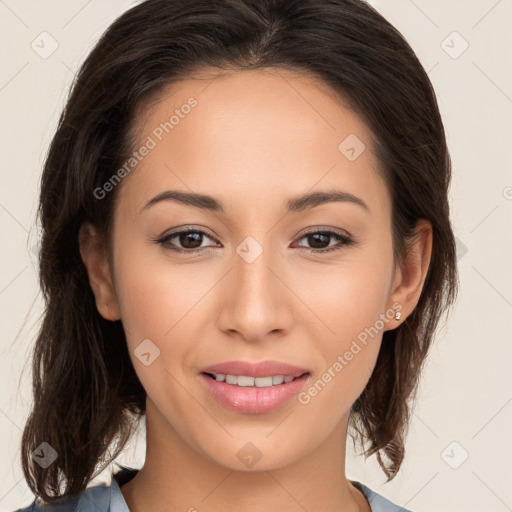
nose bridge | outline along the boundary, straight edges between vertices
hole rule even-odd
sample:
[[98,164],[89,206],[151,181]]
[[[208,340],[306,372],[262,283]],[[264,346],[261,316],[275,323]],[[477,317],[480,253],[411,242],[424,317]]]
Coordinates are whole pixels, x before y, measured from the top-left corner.
[[276,280],[269,268],[275,267],[276,258],[275,251],[272,247],[268,237],[264,240],[260,237],[261,242],[251,236],[247,236],[235,249],[234,262],[235,267],[234,278],[237,282],[236,287],[243,300],[247,306],[253,309],[252,314],[256,314],[259,309],[262,314],[267,308],[269,312],[273,305],[275,293],[278,293]]
[[267,238],[262,244],[252,236],[247,236],[235,249],[234,261],[235,271],[234,273],[240,289],[245,293],[249,290],[256,292],[251,295],[264,296],[266,291],[270,293],[268,288],[272,286],[271,280],[272,272],[268,269],[275,265],[275,251],[271,246]]
[[282,283],[276,276],[280,273],[277,254],[270,246],[269,237],[262,243],[252,236],[248,236],[236,247],[233,256],[233,270],[230,274],[230,279],[227,285],[223,311],[220,315],[220,327],[224,330],[235,330],[246,339],[257,340],[262,339],[269,332],[288,328],[288,322],[290,313],[287,308],[286,290]]

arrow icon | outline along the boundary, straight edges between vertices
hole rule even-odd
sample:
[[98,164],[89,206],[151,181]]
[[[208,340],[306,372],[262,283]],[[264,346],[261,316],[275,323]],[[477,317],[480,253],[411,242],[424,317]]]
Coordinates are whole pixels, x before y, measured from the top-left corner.
[[38,54],[40,58],[45,59],[49,58],[54,52],[58,49],[59,45],[56,39],[50,34],[46,31],[43,31],[34,38],[31,42],[30,46],[34,52]]
[[51,465],[57,458],[58,455],[51,445],[44,441],[31,452],[31,456],[41,467],[45,469]]
[[45,455],[43,450],[41,447],[41,454],[35,453],[34,454],[35,456],[40,458],[44,458]]
[[251,468],[261,459],[262,455],[261,451],[252,443],[248,442],[241,448],[237,454],[237,456],[239,459],[246,467]]
[[158,346],[149,339],[144,339],[134,350],[135,356],[146,366],[148,366],[154,362],[160,355],[160,350]]
[[441,48],[453,59],[457,59],[466,51],[469,46],[469,44],[465,38],[462,35],[456,31],[452,31],[441,43]]
[[361,139],[354,134],[349,134],[338,146],[339,151],[350,161],[355,161],[365,150],[365,146]]
[[441,453],[441,457],[445,462],[450,467],[455,470],[459,468],[468,458],[469,454],[461,444],[456,441],[452,441]]

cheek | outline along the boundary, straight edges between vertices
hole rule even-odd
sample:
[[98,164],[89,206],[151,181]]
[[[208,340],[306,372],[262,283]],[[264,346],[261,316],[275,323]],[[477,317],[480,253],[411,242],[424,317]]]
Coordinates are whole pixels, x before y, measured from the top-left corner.
[[177,265],[168,261],[160,251],[141,246],[138,251],[135,242],[130,242],[130,254],[120,255],[115,262],[116,272],[116,292],[120,306],[124,326],[131,343],[135,343],[138,339],[151,338],[162,340],[172,335],[174,328],[185,318],[208,288],[210,279],[205,281],[202,276],[185,265]]
[[[216,278],[207,264],[197,266],[173,264],[161,253],[143,248],[137,251],[133,243],[131,253],[120,256],[116,262],[116,287],[127,343],[135,370],[148,394],[153,397],[159,394],[162,383],[168,383],[171,374],[181,381],[185,374],[189,374],[195,359],[199,335],[194,334],[208,316],[205,312]],[[147,367],[138,355],[150,351],[149,359],[153,360],[153,353],[158,356]]]
[[116,291],[119,299],[123,327],[126,334],[128,348],[134,369],[142,385],[152,401],[170,409],[171,413],[179,413],[174,409],[181,401],[186,402],[186,396],[181,397],[181,388],[176,382],[182,382],[186,366],[192,352],[194,336],[191,336],[190,323],[194,316],[200,313],[199,299],[206,290],[201,292],[190,279],[190,275],[176,266],[171,273],[172,265],[146,261],[141,252],[138,256],[134,250],[130,255],[119,258],[117,265]]
[[357,258],[347,257],[342,265],[332,266],[322,275],[316,274],[315,279],[302,280],[302,294],[307,292],[308,304],[315,315],[308,311],[309,318],[316,319],[309,324],[309,338],[315,341],[315,350],[320,356],[321,363],[312,383],[303,396],[302,404],[313,408],[322,414],[332,415],[332,421],[338,420],[341,412],[348,410],[364,388],[373,370],[380,348],[384,328],[393,318],[393,312],[387,306],[393,263],[391,251],[380,249],[381,258],[374,258],[370,255],[359,253]]
[[[383,328],[392,317],[386,310],[386,290],[387,280],[376,268],[374,273],[359,272],[352,268],[352,273],[330,278],[328,292],[319,293],[311,299],[324,325],[320,329],[311,329],[310,338],[315,341],[315,351],[319,356],[315,374],[312,377],[310,384],[298,398],[301,405],[307,411],[305,419],[322,417],[324,434],[334,427],[357,399],[366,385],[372,373],[381,345]],[[314,420],[311,420],[310,428],[314,428]]]
[[376,324],[381,329],[380,315],[386,312],[392,274],[392,258],[382,258],[378,260],[367,258],[362,254],[345,259],[341,264],[326,266],[324,269],[301,273],[294,286],[298,296],[306,298],[307,317],[315,321],[316,335],[312,334],[312,339],[319,338],[327,347],[332,346],[340,347],[366,329]]

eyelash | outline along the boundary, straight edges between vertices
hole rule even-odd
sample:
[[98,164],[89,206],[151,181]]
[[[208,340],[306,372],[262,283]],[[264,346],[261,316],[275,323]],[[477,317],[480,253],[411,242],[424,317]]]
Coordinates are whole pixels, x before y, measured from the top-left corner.
[[[312,234],[319,234],[332,236],[339,241],[339,245],[322,249],[303,247],[302,248],[314,254],[320,254],[339,250],[355,243],[354,239],[348,235],[332,231],[317,229],[305,233],[298,239],[300,240]],[[186,253],[203,252],[204,250],[211,249],[211,247],[207,247],[192,249],[186,249],[177,247],[170,244],[168,241],[182,234],[193,233],[201,234],[220,244],[220,242],[213,237],[209,235],[204,231],[199,229],[188,229],[185,230],[174,232],[157,239],[153,239],[153,241],[161,245],[166,249],[181,253]]]

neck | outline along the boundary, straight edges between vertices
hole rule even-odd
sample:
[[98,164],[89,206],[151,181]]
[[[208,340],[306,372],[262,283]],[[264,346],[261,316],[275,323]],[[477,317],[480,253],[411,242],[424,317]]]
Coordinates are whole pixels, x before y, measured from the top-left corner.
[[233,511],[258,512],[264,508],[266,512],[317,510],[344,512],[370,512],[370,507],[366,499],[345,477],[345,451],[348,417],[343,419],[320,446],[313,452],[285,466],[274,469],[241,471],[224,467],[190,447],[158,412],[149,399],[146,414],[146,457],[144,465],[133,479],[121,487],[122,494],[131,512],[159,512],[179,510],[198,512],[206,509],[213,512],[229,512]]

